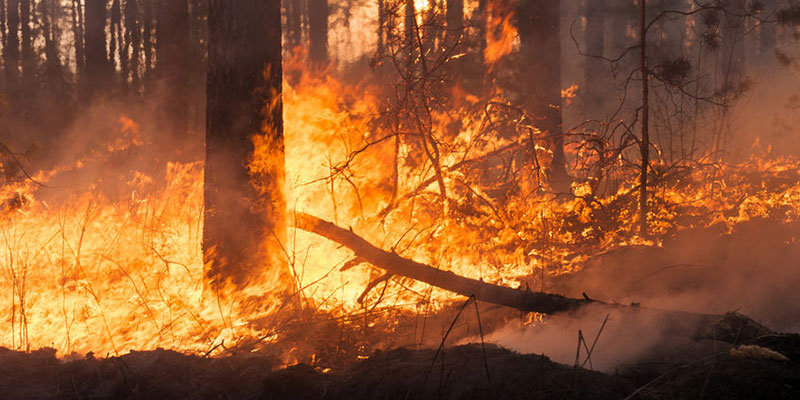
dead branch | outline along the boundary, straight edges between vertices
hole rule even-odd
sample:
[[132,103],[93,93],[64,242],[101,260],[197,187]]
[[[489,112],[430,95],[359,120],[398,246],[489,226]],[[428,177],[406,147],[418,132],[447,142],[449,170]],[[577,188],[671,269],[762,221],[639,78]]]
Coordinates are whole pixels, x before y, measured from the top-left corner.
[[699,339],[703,338],[735,343],[752,339],[773,332],[744,316],[736,313],[728,313],[720,315],[653,309],[632,305],[611,304],[591,299],[586,296],[582,299],[575,299],[555,294],[505,287],[461,276],[404,258],[393,252],[388,252],[374,246],[351,230],[344,229],[332,223],[306,213],[298,213],[295,217],[296,228],[317,234],[342,245],[353,251],[358,258],[386,271],[390,274],[407,277],[456,293],[478,300],[511,307],[527,312],[535,312],[549,314],[572,311],[591,304],[627,313],[646,312],[648,316],[660,318],[665,333]]

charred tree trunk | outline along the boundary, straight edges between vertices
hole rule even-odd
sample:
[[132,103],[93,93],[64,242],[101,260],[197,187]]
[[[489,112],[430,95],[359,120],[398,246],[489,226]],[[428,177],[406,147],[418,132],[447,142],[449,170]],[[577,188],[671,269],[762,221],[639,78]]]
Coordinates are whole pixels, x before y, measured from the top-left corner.
[[142,23],[143,27],[142,36],[142,42],[144,57],[143,80],[145,84],[145,91],[149,92],[150,87],[149,87],[152,80],[153,62],[153,17],[152,0],[142,0],[143,4],[142,9],[143,15],[143,19]]
[[296,47],[300,46],[302,41],[302,0],[286,0],[287,30],[287,46],[289,51],[294,51]]
[[606,66],[604,59],[598,58],[604,54],[605,24],[605,0],[593,0],[586,3],[586,18],[585,39],[586,53],[590,56],[586,57],[585,78],[586,95],[584,99],[584,113],[587,118],[593,119],[602,118],[604,98],[607,94]]
[[734,313],[719,315],[643,308],[635,305],[630,306],[604,303],[590,298],[584,294],[584,299],[574,299],[555,294],[535,292],[525,289],[514,289],[460,276],[450,272],[404,258],[393,252],[388,252],[374,246],[350,230],[343,229],[332,223],[304,213],[299,213],[296,217],[296,228],[320,235],[352,250],[359,261],[369,263],[388,272],[382,279],[388,279],[393,275],[409,278],[465,296],[474,297],[474,299],[510,307],[526,312],[535,312],[549,314],[567,312],[591,305],[606,308],[599,311],[605,312],[613,310],[633,314],[641,312],[661,324],[662,333],[701,339],[709,339],[735,343],[756,338],[774,332],[744,316]]
[[118,53],[118,50],[121,46],[122,38],[121,29],[121,25],[122,18],[120,0],[113,0],[112,3],[110,13],[111,14],[109,31],[110,35],[108,56],[109,54],[109,64],[112,75],[112,79],[116,71],[116,61]]
[[[209,44],[207,90],[207,110],[205,184],[205,210],[203,240],[206,282],[216,291],[227,283],[239,288],[253,282],[285,283],[288,274],[281,248],[285,237],[285,203],[283,190],[284,174],[284,154],[281,93],[282,75],[280,1],[211,0],[209,4]],[[256,157],[257,150],[259,162],[258,168],[247,166],[248,162]]]
[[[775,23],[761,23],[759,30],[759,42],[758,53],[759,61],[762,66],[770,66],[774,64],[776,58],[775,53],[776,45],[777,27]],[[766,19],[774,19],[775,7],[774,5],[765,5],[764,14]]]
[[162,4],[157,27],[157,71],[159,92],[163,92],[163,103],[159,117],[164,133],[161,137],[165,144],[184,150],[188,129],[189,98],[188,100],[189,80],[190,32],[188,4],[188,0],[171,0]]
[[81,0],[72,0],[71,6],[72,22],[72,28],[75,52],[76,73],[80,80],[83,75],[85,64],[83,28],[83,6]]
[[378,0],[378,16],[377,39],[377,57],[380,58],[385,55],[385,47],[387,43],[387,39],[385,33],[386,28],[387,30],[387,11],[386,7],[385,0]]
[[404,31],[403,44],[406,61],[407,72],[410,77],[413,72],[413,67],[415,62],[417,41],[416,34],[416,14],[414,0],[406,0],[404,8]]
[[312,65],[318,66],[326,64],[328,60],[328,25],[329,11],[328,0],[309,0],[308,7],[309,37],[309,60]]
[[561,54],[560,31],[560,0],[520,0],[518,10],[518,29],[521,45],[520,49],[525,78],[521,83],[524,87],[525,107],[537,119],[542,118],[539,128],[549,139],[553,156],[549,173],[551,182],[562,188],[568,179],[566,171],[563,144],[561,94]]
[[446,0],[446,27],[445,42],[448,49],[455,45],[459,40],[463,33],[464,25],[464,0]]
[[139,62],[141,41],[140,14],[139,6],[137,0],[128,0],[125,4],[125,45],[126,49],[130,49],[130,58],[125,75],[125,79],[131,78],[129,87],[132,92],[136,93],[139,89]]
[[5,63],[7,83],[9,88],[9,91],[13,96],[14,88],[18,86],[17,82],[19,75],[19,0],[8,0],[7,5],[7,27],[8,31],[6,43],[4,49]]
[[641,153],[640,176],[639,221],[639,233],[641,237],[648,237],[647,206],[647,192],[649,161],[649,79],[647,63],[647,0],[642,0],[640,7],[640,28],[639,32],[640,46],[640,64],[642,99],[641,113],[642,117],[641,124],[641,136],[640,149]]
[[57,44],[58,35],[56,33],[58,25],[57,13],[56,8],[60,5],[54,0],[45,0],[41,5],[42,10],[43,34],[45,41],[45,72],[47,85],[50,89],[53,98],[63,98],[65,90],[62,69],[59,57],[59,50]]
[[83,100],[88,103],[97,93],[101,93],[107,87],[111,71],[106,50],[106,39],[105,35],[106,19],[106,10],[107,0],[86,0],[85,7],[85,40],[86,66],[84,76],[81,78],[84,85],[84,91]]
[[23,86],[27,92],[26,101],[30,101],[35,89],[35,84],[34,80],[35,74],[35,67],[31,29],[31,0],[20,0],[19,4],[20,10],[20,23],[21,45],[22,77]]

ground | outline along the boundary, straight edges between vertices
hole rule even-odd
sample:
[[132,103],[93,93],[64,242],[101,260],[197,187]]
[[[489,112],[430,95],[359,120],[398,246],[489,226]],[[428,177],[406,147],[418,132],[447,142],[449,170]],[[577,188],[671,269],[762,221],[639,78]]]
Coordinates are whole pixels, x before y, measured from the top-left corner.
[[98,359],[93,357],[65,362],[57,359],[52,350],[39,350],[29,354],[0,348],[0,398],[8,399],[396,399],[620,399],[628,397],[642,399],[695,399],[699,398],[758,399],[800,399],[800,334],[760,338],[757,343],[771,348],[789,357],[789,361],[732,357],[726,350],[693,361],[678,363],[642,363],[608,374],[556,363],[545,356],[520,354],[494,345],[471,344],[452,347],[444,350],[403,348],[379,352],[340,371],[323,372],[304,363],[281,368],[275,359],[257,355],[239,355],[211,358],[186,355],[166,350],[135,352],[123,356]]

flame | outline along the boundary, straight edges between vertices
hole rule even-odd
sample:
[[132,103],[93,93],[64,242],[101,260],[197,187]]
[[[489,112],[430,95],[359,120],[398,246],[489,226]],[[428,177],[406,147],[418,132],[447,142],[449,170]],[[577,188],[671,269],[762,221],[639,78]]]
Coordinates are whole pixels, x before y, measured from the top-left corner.
[[484,50],[484,62],[488,65],[493,65],[503,57],[509,54],[513,51],[518,40],[518,33],[514,23],[515,13],[511,5],[505,1],[493,1],[487,3],[486,40],[486,46]]
[[[462,275],[502,285],[546,289],[548,276],[577,270],[590,255],[632,244],[658,245],[661,239],[683,229],[722,223],[730,229],[755,217],[794,221],[800,219],[800,161],[756,149],[749,160],[736,164],[712,163],[710,168],[688,168],[661,184],[651,200],[650,227],[655,239],[645,240],[629,232],[636,215],[636,177],[622,167],[614,178],[622,183],[604,193],[593,176],[577,176],[568,198],[553,199],[537,180],[538,172],[522,165],[512,189],[497,184],[506,160],[501,149],[519,147],[529,135],[542,135],[510,109],[486,107],[476,96],[456,96],[449,112],[433,112],[430,134],[443,142],[438,160],[447,201],[443,212],[441,188],[429,159],[421,158],[420,144],[410,135],[398,140],[393,127],[381,123],[383,82],[338,80],[329,73],[313,75],[290,59],[286,71],[300,71],[297,83],[283,83],[287,210],[307,212],[348,227],[375,244],[409,258]],[[204,295],[201,248],[203,212],[202,163],[168,163],[165,184],[160,188],[152,171],[135,171],[118,184],[122,197],[108,193],[101,178],[64,196],[64,189],[41,187],[29,179],[13,180],[4,185],[0,221],[0,288],[0,314],[8,326],[0,335],[0,345],[21,350],[51,345],[62,354],[93,352],[107,354],[166,347],[202,354],[255,337],[267,342],[281,341],[282,333],[270,322],[284,299],[261,295],[276,281],[268,279],[241,292],[214,298]],[[330,241],[290,228],[285,254],[302,299],[314,308],[340,316],[381,305],[407,311],[433,311],[459,298],[451,293],[400,277],[388,279],[359,299],[367,284],[383,274],[374,267],[353,261],[353,254]],[[128,117],[119,118],[119,130],[86,156],[52,170],[35,174],[34,181],[47,184],[66,174],[91,173],[90,166],[104,163],[118,153],[136,150],[148,142],[145,129]],[[591,140],[581,139],[566,147],[572,159],[591,163],[603,157],[617,162],[622,156],[591,150]],[[266,135],[252,138],[256,151],[249,167],[256,171],[275,167]],[[538,162],[546,163],[550,153],[543,140],[534,145]],[[501,126],[487,118],[503,113],[515,124]],[[668,164],[655,160],[653,169],[667,171]],[[394,169],[398,169],[396,188],[390,178]]]

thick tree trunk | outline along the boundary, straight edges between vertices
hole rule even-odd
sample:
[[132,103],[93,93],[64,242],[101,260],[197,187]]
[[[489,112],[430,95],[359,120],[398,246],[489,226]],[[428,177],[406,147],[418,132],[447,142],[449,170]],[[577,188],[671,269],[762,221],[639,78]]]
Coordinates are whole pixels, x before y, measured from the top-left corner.
[[296,47],[300,46],[302,39],[302,30],[303,0],[286,0],[287,36],[287,46],[289,51],[293,51]]
[[161,7],[157,27],[157,57],[158,61],[157,70],[159,92],[163,93],[163,103],[159,117],[162,126],[164,143],[168,143],[183,151],[185,145],[188,129],[189,98],[188,98],[190,70],[193,67],[189,64],[191,47],[190,40],[189,12],[187,0],[171,0],[164,3]]
[[740,342],[771,333],[770,330],[739,314],[731,313],[720,315],[653,309],[636,306],[603,303],[586,297],[582,299],[573,299],[559,295],[500,286],[465,277],[404,258],[393,252],[388,252],[374,246],[351,231],[337,226],[332,223],[304,213],[299,213],[296,217],[296,228],[317,234],[342,245],[350,249],[363,261],[385,270],[390,274],[410,278],[465,296],[473,297],[478,300],[515,308],[527,312],[534,312],[550,314],[571,311],[583,307],[593,305],[604,308],[600,312],[607,312],[611,309],[618,311],[634,314],[641,312],[661,325],[663,333],[701,339],[709,339],[730,342]]
[[73,38],[75,50],[75,55],[76,71],[79,79],[83,76],[85,64],[83,25],[83,6],[80,0],[72,0],[71,8],[72,18],[72,24]]
[[[762,66],[773,66],[776,58],[775,54],[776,44],[777,28],[776,23],[764,23],[760,25],[759,32],[759,40],[758,55],[759,61]],[[775,4],[765,4],[765,8],[762,16],[767,19],[774,19],[775,8]]]
[[106,38],[105,34],[106,20],[106,12],[107,0],[86,0],[85,7],[85,42],[86,62],[85,73],[82,79],[84,86],[83,100],[88,103],[98,93],[102,93],[107,86],[110,76],[111,70],[106,50]]
[[[240,288],[252,282],[286,283],[288,273],[282,248],[285,239],[284,156],[281,92],[282,79],[280,1],[211,0],[209,4],[209,44],[207,90],[207,111],[205,185],[205,211],[203,241],[207,283],[215,290],[228,283]],[[259,164],[248,169],[248,162],[256,157],[257,150]]]
[[41,6],[42,11],[43,33],[45,41],[45,68],[47,85],[53,98],[59,98],[64,95],[64,85],[61,65],[59,57],[59,50],[57,44],[57,38],[56,31],[58,24],[55,9],[59,6],[57,1],[53,0],[44,0]]
[[19,75],[19,0],[7,0],[7,27],[8,31],[6,45],[4,48],[5,64],[7,83],[9,87],[9,91],[12,92],[14,87],[18,86],[17,82]]
[[145,83],[145,91],[149,92],[152,75],[153,65],[153,17],[152,0],[142,0],[143,4],[142,8],[143,16],[142,25],[143,23],[142,41],[144,57],[144,64],[143,79]]
[[21,55],[22,67],[22,83],[27,93],[26,100],[30,100],[31,93],[35,88],[34,80],[35,74],[35,66],[31,30],[31,4],[30,0],[20,0],[19,4],[20,10]]
[[141,41],[140,14],[138,0],[128,0],[125,4],[124,15],[125,13],[125,45],[126,49],[130,49],[130,60],[127,67],[127,71],[125,75],[126,80],[130,77],[130,82],[129,89],[135,93],[139,90],[139,62]]
[[525,64],[524,81],[520,82],[524,87],[524,94],[527,98],[524,102],[525,108],[536,118],[542,118],[539,128],[550,138],[553,159],[550,168],[550,180],[561,187],[567,179],[563,147],[561,85],[560,4],[560,0],[520,0],[518,10],[518,29],[521,46],[520,50],[522,59]]
[[464,0],[446,0],[446,27],[445,42],[448,49],[456,44],[463,33],[464,23]]
[[309,0],[308,7],[309,35],[309,59],[312,65],[320,66],[328,62],[328,25],[329,11],[328,0]]

